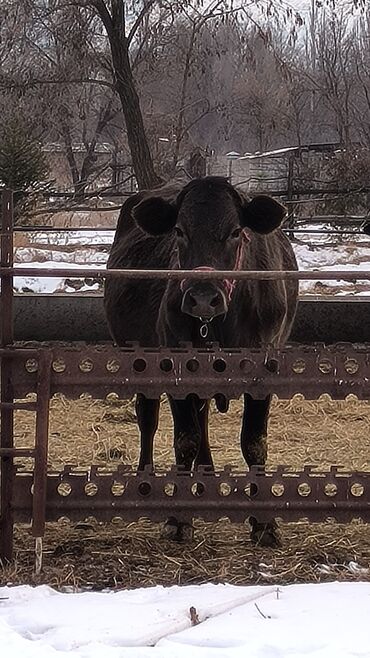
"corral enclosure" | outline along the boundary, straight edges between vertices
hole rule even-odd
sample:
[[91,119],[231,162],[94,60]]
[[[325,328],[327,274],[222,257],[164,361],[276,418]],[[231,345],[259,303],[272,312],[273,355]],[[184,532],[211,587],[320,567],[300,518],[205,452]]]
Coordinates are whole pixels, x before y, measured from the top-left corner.
[[[15,529],[16,563],[3,571],[4,581],[23,582],[31,578],[37,582],[50,582],[58,586],[67,585],[82,587],[132,586],[154,584],[217,582],[241,583],[316,581],[338,578],[363,579],[369,577],[370,549],[367,542],[367,526],[359,522],[348,525],[295,523],[282,523],[283,547],[275,552],[252,546],[247,526],[234,524],[224,519],[214,524],[195,519],[194,534],[186,544],[176,545],[161,536],[159,524],[145,521],[126,523],[119,518],[109,524],[99,522],[82,513],[79,523],[63,520],[48,525],[45,538],[42,575],[33,576],[34,551],[33,540],[27,527],[20,525]],[[309,401],[296,394],[292,400],[274,399],[269,427],[269,469],[285,463],[292,471],[299,471],[309,463],[319,472],[326,472],[332,463],[343,467],[345,472],[369,471],[369,439],[370,411],[368,400],[360,401],[353,394],[347,401],[335,401],[325,396],[316,401]],[[50,417],[48,471],[60,471],[67,463],[82,471],[94,464],[115,471],[119,465],[136,465],[138,452],[138,436],[133,402],[110,397],[105,400],[95,400],[83,395],[81,400],[71,400],[58,394],[51,402]],[[241,404],[235,400],[228,414],[222,416],[213,406],[210,421],[211,444],[217,469],[230,464],[238,470],[243,469],[238,438],[241,419]],[[156,467],[167,469],[173,464],[172,423],[166,398],[162,402],[161,424],[156,441]],[[34,414],[26,411],[15,411],[15,444],[23,447],[32,445],[35,426]],[[366,268],[366,235],[359,250]],[[16,458],[21,469],[27,469],[31,463],[24,458]]]
[[[231,2],[116,2],[9,2],[0,13],[0,56],[4,83],[0,91],[0,190],[2,194],[1,262],[1,447],[0,583],[48,583],[58,588],[93,589],[200,583],[269,584],[370,579],[370,393],[368,321],[370,304],[369,145],[369,17],[361,2],[337,12],[337,3],[310,3],[310,8],[260,1],[252,12]],[[140,189],[157,187],[165,180],[185,181],[206,175],[222,175],[246,195],[271,194],[287,205],[287,216],[283,229],[291,239],[301,272],[299,309],[290,344],[285,350],[222,350],[216,345],[147,351],[144,346],[113,349],[104,317],[102,298],[106,265],[122,201]],[[222,415],[211,401],[210,443],[217,475],[200,470],[191,476],[174,469],[173,424],[166,393],[229,394],[230,411]],[[239,443],[242,408],[240,395],[247,389],[258,398],[274,392],[269,423],[267,469],[246,470]],[[161,418],[155,442],[155,472],[135,473],[140,442],[133,394],[138,390],[161,399]],[[264,520],[278,517],[283,543],[276,551],[251,544],[247,519],[257,509]],[[161,533],[172,506],[188,523],[186,541],[176,544]],[[14,190],[15,212],[12,218],[10,190]]]
[[[364,2],[238,2],[226,0],[172,0],[26,1],[9,0],[0,7],[0,182],[1,226],[0,285],[0,646],[6,658],[31,658],[56,655],[96,658],[188,657],[259,658],[368,656],[367,622],[370,574],[370,223],[369,218],[370,126],[370,16]],[[233,199],[269,194],[287,207],[283,230],[293,245],[300,272],[242,272],[240,237],[233,271],[218,273],[228,299],[244,277],[262,281],[260,293],[268,278],[299,278],[299,306],[287,346],[221,347],[204,339],[203,324],[196,345],[177,343],[177,348],[147,348],[138,329],[133,342],[119,349],[112,344],[103,306],[103,285],[116,276],[179,279],[178,294],[191,279],[214,277],[211,252],[198,263],[200,271],[106,271],[121,204],[138,190],[151,189],[170,179],[180,186],[207,175],[223,176],[234,185]],[[215,470],[200,465],[191,473],[173,465],[182,458],[169,397],[181,404],[189,393],[210,401],[208,434]],[[272,392],[266,465],[247,468],[241,450],[249,463],[265,459],[264,444],[253,461],[239,434],[251,422],[244,409],[244,392],[261,402]],[[154,444],[154,467],[138,470],[142,416],[134,393],[159,401],[160,421]],[[280,545],[263,548],[261,540],[274,542],[280,536]],[[228,214],[219,213],[220,226]]]

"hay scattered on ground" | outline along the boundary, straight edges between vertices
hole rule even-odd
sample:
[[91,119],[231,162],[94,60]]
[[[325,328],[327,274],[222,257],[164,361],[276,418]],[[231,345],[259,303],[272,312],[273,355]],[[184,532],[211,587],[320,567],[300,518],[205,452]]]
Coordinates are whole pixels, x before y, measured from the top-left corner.
[[333,580],[370,580],[370,544],[368,528],[364,525],[329,525],[287,524],[282,527],[283,548],[276,550],[256,548],[250,543],[248,527],[223,521],[213,524],[196,521],[193,539],[185,544],[177,544],[161,538],[159,525],[143,520],[137,523],[99,524],[93,521],[73,525],[61,522],[49,525],[44,546],[43,574],[39,578],[33,574],[34,564],[33,540],[26,528],[18,527],[15,539],[17,548],[15,562],[3,571],[2,583],[47,583],[57,588],[66,587],[96,589],[161,585],[215,583],[226,582],[238,585],[255,584],[285,584],[299,582],[323,582]]
[[[0,577],[0,583],[44,582],[59,587],[82,587],[93,588],[185,584],[208,582],[230,582],[234,584],[312,582],[339,579],[370,579],[370,539],[367,525],[361,524],[282,524],[283,547],[278,550],[256,548],[250,543],[248,526],[230,524],[226,519],[215,524],[194,521],[194,538],[186,544],[175,544],[160,537],[160,526],[145,520],[129,524],[122,522],[103,524],[91,520],[81,524],[62,522],[48,525],[44,546],[44,570],[39,578],[34,577],[34,541],[27,526],[17,526],[15,539],[16,561],[4,569]],[[296,395],[291,401],[273,400],[269,426],[269,465],[286,464],[298,469],[308,463],[325,467],[334,464],[357,470],[370,470],[370,403],[352,399],[342,402],[332,401],[326,396],[312,403]],[[51,402],[49,469],[59,469],[66,463],[87,466],[93,463],[115,467],[121,463],[136,464],[138,456],[138,436],[133,402],[93,401],[87,398],[72,402],[58,395]],[[242,412],[241,401],[235,401],[227,415],[219,414],[213,407],[210,419],[211,444],[217,468],[230,464],[243,468],[238,439]],[[173,464],[172,425],[168,404],[164,399],[155,449],[156,466],[163,467]],[[32,445],[35,421],[31,412],[16,412],[16,436],[18,445]],[[21,464],[26,467],[28,460],[20,459]]]
[[[316,401],[307,401],[300,394],[287,401],[273,399],[269,423],[269,465],[286,464],[300,469],[304,464],[317,464],[323,468],[335,463],[354,470],[370,470],[370,402],[359,401],[352,395],[345,401],[332,401],[326,394]],[[61,469],[65,463],[88,466],[92,463],[115,466],[121,463],[137,465],[139,450],[138,431],[133,401],[98,401],[87,398],[71,401],[58,394],[51,403],[49,454],[49,469]],[[232,401],[228,414],[220,414],[212,404],[210,416],[210,441],[217,469],[229,464],[239,467],[246,466],[240,452],[239,437],[242,415],[242,401]],[[174,463],[172,418],[167,400],[162,398],[160,423],[155,442],[155,461],[157,467],[167,467]],[[16,415],[16,439],[18,445],[32,445],[34,434],[34,413],[18,411]],[[27,465],[27,460],[22,459],[20,464]]]

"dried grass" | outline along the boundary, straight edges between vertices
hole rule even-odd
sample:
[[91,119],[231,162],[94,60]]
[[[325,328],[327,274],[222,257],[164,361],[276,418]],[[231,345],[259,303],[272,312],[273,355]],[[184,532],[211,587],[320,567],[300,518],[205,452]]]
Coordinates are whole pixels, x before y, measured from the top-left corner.
[[[339,579],[370,580],[370,539],[367,526],[362,524],[282,524],[283,548],[278,550],[256,548],[250,543],[248,527],[231,524],[226,519],[214,524],[194,521],[194,538],[186,544],[174,544],[160,537],[160,526],[145,520],[129,524],[122,522],[102,524],[92,520],[81,524],[63,522],[48,525],[44,545],[44,569],[40,578],[33,575],[33,540],[26,526],[17,526],[15,539],[16,557],[14,563],[3,570],[0,581],[4,583],[45,582],[57,587],[82,587],[93,588],[185,584],[208,582],[229,582],[234,584],[312,582]],[[290,401],[273,400],[269,426],[269,465],[286,464],[298,469],[308,463],[324,467],[334,464],[357,470],[370,470],[370,403],[359,401],[353,397],[344,402],[332,401],[326,395],[313,403],[297,395]],[[120,463],[136,464],[138,456],[138,439],[133,402],[92,401],[86,398],[71,402],[57,395],[51,403],[49,467],[59,469],[66,463],[87,466],[93,463],[115,467]],[[240,401],[234,401],[228,414],[222,415],[212,408],[210,423],[211,444],[217,468],[230,464],[243,467],[238,440],[242,409]],[[161,420],[155,446],[156,466],[164,467],[173,463],[172,422],[168,402],[163,400]],[[16,412],[17,445],[32,445],[35,418],[31,412]],[[21,458],[22,465],[27,466],[27,460]]]
[[[300,394],[287,401],[273,399],[269,424],[269,465],[286,464],[298,469],[305,464],[316,464],[322,467],[337,463],[349,469],[370,470],[370,402],[360,401],[351,395],[346,401],[333,401],[326,394],[316,401],[307,401]],[[51,402],[49,457],[49,467],[58,469],[67,463],[86,467],[92,463],[115,466],[119,463],[136,464],[140,448],[133,401],[97,401],[86,397],[73,402],[58,394]],[[218,413],[212,404],[210,418],[210,439],[217,469],[229,464],[241,467],[245,466],[240,450],[239,437],[242,414],[242,401],[232,401],[228,414]],[[172,442],[172,420],[167,399],[162,399],[160,423],[155,442],[155,460],[158,467],[169,467],[174,461]],[[34,434],[34,416],[32,412],[18,412],[16,414],[16,439],[18,445],[32,445]],[[21,459],[22,464],[26,465],[27,460]]]

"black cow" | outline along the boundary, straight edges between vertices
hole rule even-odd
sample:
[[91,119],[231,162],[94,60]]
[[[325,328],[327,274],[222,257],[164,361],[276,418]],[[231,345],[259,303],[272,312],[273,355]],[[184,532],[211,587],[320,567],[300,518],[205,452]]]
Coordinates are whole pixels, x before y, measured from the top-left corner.
[[[285,214],[284,207],[268,196],[257,196],[250,201],[223,178],[208,177],[191,181],[181,189],[170,187],[134,195],[123,205],[107,268],[159,269],[274,270],[296,270],[297,266],[291,243],[279,228]],[[281,346],[288,338],[296,311],[298,286],[296,281],[266,280],[221,281],[199,280],[129,280],[121,279],[107,279],[105,290],[105,307],[111,333],[118,346],[138,339],[143,346],[178,346],[180,342],[191,341],[196,347],[213,340],[226,347],[258,347],[265,344]],[[188,469],[201,464],[214,467],[208,441],[208,403],[190,395],[186,400],[170,400],[174,421],[174,443],[176,462]],[[265,464],[267,453],[266,437],[270,398],[255,400],[246,392],[241,433],[241,450],[248,465]],[[140,469],[153,462],[153,440],[158,424],[159,402],[137,395],[136,408],[141,437]],[[278,541],[275,524],[262,525],[252,518],[252,540],[272,545]],[[227,410],[221,396],[217,401],[220,410]]]

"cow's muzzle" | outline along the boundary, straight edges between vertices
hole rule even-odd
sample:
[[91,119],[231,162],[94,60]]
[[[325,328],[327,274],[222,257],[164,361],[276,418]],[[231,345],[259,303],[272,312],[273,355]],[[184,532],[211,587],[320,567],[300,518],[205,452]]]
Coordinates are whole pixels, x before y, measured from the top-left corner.
[[209,321],[216,317],[227,313],[228,307],[226,296],[223,290],[213,284],[204,281],[193,285],[187,288],[183,294],[181,308],[182,312],[194,317]]

